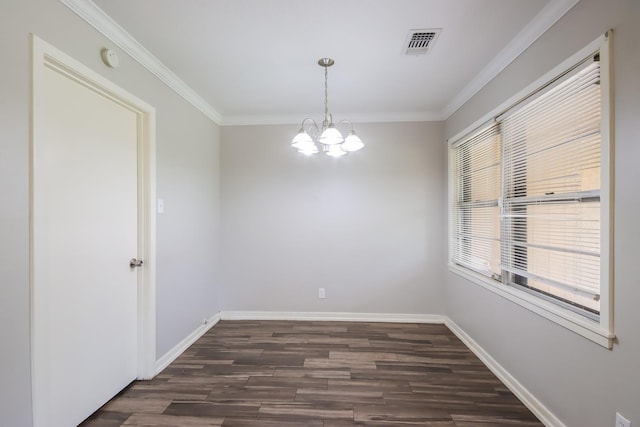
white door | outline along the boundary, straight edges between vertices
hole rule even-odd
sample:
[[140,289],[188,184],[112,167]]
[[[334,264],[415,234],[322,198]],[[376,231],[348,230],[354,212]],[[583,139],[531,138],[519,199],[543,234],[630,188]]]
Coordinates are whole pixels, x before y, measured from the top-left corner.
[[37,78],[34,112],[32,203],[32,270],[34,322],[34,413],[36,426],[70,427],[78,424],[136,378],[138,365],[138,315],[137,311],[138,269],[129,267],[130,258],[138,258],[138,179],[137,171],[138,115],[128,107],[74,76],[53,67],[44,67]]

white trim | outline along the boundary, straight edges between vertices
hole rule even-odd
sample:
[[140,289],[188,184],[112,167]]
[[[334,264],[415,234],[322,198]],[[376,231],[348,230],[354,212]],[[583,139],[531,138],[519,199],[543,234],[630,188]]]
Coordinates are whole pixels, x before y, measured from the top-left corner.
[[219,315],[220,320],[287,320],[310,321],[353,321],[376,322],[423,323],[443,324],[448,328],[487,366],[534,414],[547,427],[567,427],[555,415],[485,350],[452,320],[444,315],[380,313],[316,312],[288,312],[266,311],[221,311]]
[[600,48],[601,74],[601,97],[602,103],[601,116],[601,142],[602,146],[601,155],[601,190],[600,199],[601,205],[608,208],[601,210],[601,283],[608,283],[608,288],[606,292],[601,292],[600,302],[601,306],[601,316],[600,321],[601,327],[614,333],[614,295],[615,291],[614,264],[614,235],[615,184],[614,180],[615,176],[615,151],[614,96],[613,61],[611,57],[614,32],[610,29],[605,35],[605,40]]
[[90,0],[59,0],[81,18],[114,43],[163,82],[195,107],[216,124],[220,124],[222,120],[221,114],[217,111],[182,80],[101,9]]
[[502,49],[498,55],[494,58],[448,103],[441,113],[445,120],[449,117],[484,87],[518,57],[563,16],[572,8],[577,4],[579,0],[555,0],[548,3],[517,35],[514,39]]
[[[335,119],[344,118],[348,119],[354,123],[378,123],[401,122],[429,122],[434,121],[438,122],[446,119],[440,112],[404,112],[364,113],[347,112],[343,113],[334,113]],[[262,125],[281,124],[294,124],[299,125],[302,119],[300,114],[285,114],[281,115],[258,115],[254,116],[246,115],[225,115],[220,126]]]
[[446,317],[441,315],[411,314],[379,313],[361,313],[339,312],[289,312],[267,311],[222,311],[220,314],[222,320],[286,320],[309,321],[352,321],[375,322],[402,323],[444,323]]
[[578,314],[563,308],[551,302],[536,297],[511,286],[507,286],[474,272],[459,266],[450,264],[448,269],[452,272],[478,285],[531,311],[604,347],[611,349],[616,336],[601,327],[596,323]]
[[[258,116],[242,115],[224,117],[116,22],[101,9],[90,0],[59,0],[86,22],[114,43],[215,123],[221,126],[275,124],[297,124],[301,118],[287,115],[279,116],[260,115]],[[444,121],[502,71],[575,5],[580,0],[554,0],[542,9],[498,55],[489,62],[472,81],[467,84],[441,111],[434,111],[387,113],[359,115],[361,119],[355,119],[353,115],[344,115],[352,121],[372,122]]]
[[541,402],[512,375],[502,366],[498,362],[451,319],[446,318],[445,325],[487,366],[534,414],[546,427],[566,427],[566,425],[558,418]]
[[534,414],[547,427],[567,427],[556,416],[513,376],[451,319],[444,315],[430,314],[366,313],[332,312],[288,312],[266,311],[222,311],[209,319],[207,323],[201,326],[157,361],[157,372],[160,373],[164,369],[220,320],[282,320],[305,321],[356,321],[371,322],[443,324],[453,333],[516,395]]
[[605,40],[605,35],[601,35],[579,51],[524,88],[468,126],[448,139],[447,141],[451,147],[459,140],[477,130],[486,123],[492,120],[499,114],[515,103],[533,92],[554,78],[581,61],[588,56],[596,52],[602,47]]
[[[613,246],[610,241],[613,237],[613,215],[607,218],[608,211],[602,215],[602,223],[607,225],[612,229],[602,229],[602,256],[608,256],[608,260],[602,260],[601,271],[602,283],[606,283],[606,288],[601,288],[601,315],[599,324],[576,313],[512,287],[507,286],[464,268],[450,263],[449,270],[456,274],[497,294],[604,347],[611,349],[614,341],[612,296],[613,290],[613,270],[607,261],[613,262],[612,250]],[[451,147],[474,132],[497,115],[502,113],[516,102],[522,99],[595,52],[600,51],[602,64],[605,71],[602,75],[602,102],[609,102],[609,109],[613,106],[610,99],[609,77],[611,64],[609,53],[612,35],[610,31],[602,35],[566,60],[460,132],[448,139],[449,149],[449,161],[448,178],[449,186],[448,215],[449,221],[448,228],[449,260],[452,260],[452,224],[451,219],[452,197],[452,184]],[[613,146],[612,137],[613,127],[610,123],[611,117],[603,117],[604,124],[603,128],[602,191],[605,203],[610,191],[613,195],[613,182],[609,183],[608,178],[613,179],[611,172],[611,163],[613,156]],[[609,209],[613,208],[611,199]]]
[[[83,84],[96,90],[133,111],[138,117],[138,184],[140,197],[138,201],[138,257],[144,260],[145,264],[138,272],[138,296],[137,319],[138,345],[137,374],[138,378],[152,378],[155,373],[156,331],[156,304],[155,300],[156,278],[156,218],[155,214],[156,178],[156,148],[155,137],[156,113],[154,107],[116,85],[99,74],[33,34],[31,38],[32,58],[31,140],[30,217],[30,248],[33,248],[33,169],[34,123],[35,99],[42,72],[46,66],[56,69]],[[38,297],[38,292],[34,282],[33,252],[30,256],[30,283],[32,398],[32,411],[35,425],[43,416],[37,398],[39,385],[36,381],[40,371],[40,357],[37,352],[38,345],[37,314],[35,308],[35,301]]]
[[150,379],[155,376],[156,338],[156,215],[156,118],[155,109],[149,105],[150,110],[138,112],[138,192],[139,196],[138,205],[138,258],[144,261],[144,266],[138,270],[138,379]]
[[159,374],[183,353],[200,338],[221,320],[220,312],[213,316],[205,320],[206,321],[161,357],[157,361],[155,365],[155,373]]

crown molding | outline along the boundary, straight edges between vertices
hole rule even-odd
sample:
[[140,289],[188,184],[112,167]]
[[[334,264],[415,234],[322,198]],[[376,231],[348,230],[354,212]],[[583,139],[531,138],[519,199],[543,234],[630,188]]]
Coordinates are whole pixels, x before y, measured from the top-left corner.
[[[335,119],[347,119],[354,123],[378,123],[401,122],[437,122],[446,120],[440,112],[383,112],[381,113],[340,113],[334,114]],[[265,125],[271,125],[276,124],[281,125],[294,124],[299,125],[304,117],[299,114],[259,115],[233,115],[229,114],[224,116],[221,126]],[[322,120],[322,114],[318,113],[315,117],[311,117],[320,121]]]
[[523,28],[512,41],[503,48],[496,57],[491,60],[488,65],[483,68],[447,105],[442,111],[441,116],[446,120],[456,111],[493,79],[529,47],[553,25],[581,0],[551,0],[536,16],[536,17]]
[[163,82],[195,107],[216,124],[222,123],[222,116],[190,87],[143,46],[101,9],[90,0],[59,0],[66,6],[129,55]]
[[[215,123],[222,126],[278,124],[294,124],[300,122],[300,117],[289,115],[228,115],[224,117],[159,60],[102,10],[90,0],[59,0],[81,18],[110,40]],[[420,112],[394,112],[348,115],[349,119],[355,122],[402,122],[425,121],[442,121],[446,120],[501,72],[564,15],[580,1],[578,0],[551,0],[536,16],[530,23],[526,25],[514,39],[486,66],[439,112],[428,111]]]

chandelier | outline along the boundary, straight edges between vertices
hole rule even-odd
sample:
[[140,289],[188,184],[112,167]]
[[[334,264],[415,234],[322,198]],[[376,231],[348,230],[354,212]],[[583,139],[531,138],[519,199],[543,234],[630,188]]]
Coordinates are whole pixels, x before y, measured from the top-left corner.
[[[315,154],[321,151],[332,157],[340,157],[350,152],[359,150],[365,146],[353,129],[353,124],[347,120],[342,120],[335,124],[328,109],[328,67],[334,65],[334,60],[330,58],[320,58],[318,64],[325,69],[324,115],[324,119],[321,126],[318,126],[316,122],[311,118],[305,118],[302,122],[301,127],[297,135],[292,140],[291,146],[296,149],[302,154],[309,155]],[[349,133],[345,138],[337,128],[342,125],[349,125]]]

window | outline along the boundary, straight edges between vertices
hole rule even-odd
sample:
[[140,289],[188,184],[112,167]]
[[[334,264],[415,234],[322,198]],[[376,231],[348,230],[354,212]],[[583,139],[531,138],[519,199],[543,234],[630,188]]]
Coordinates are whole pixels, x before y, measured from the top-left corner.
[[500,182],[501,150],[499,126],[494,125],[468,140],[455,149],[453,168],[455,206],[453,211],[454,219],[454,261],[479,273],[496,279],[500,278],[500,216],[499,203],[501,188]]
[[600,315],[600,244],[600,169],[601,155],[600,67],[597,57],[582,70],[501,121],[503,140],[503,180],[502,239],[501,256],[503,269],[507,274],[505,283],[518,285],[579,309],[582,314],[595,317]]
[[560,318],[572,324],[589,330],[599,337],[594,340],[610,346],[613,336],[610,328],[609,227],[609,166],[608,53],[605,37],[581,51],[580,60],[571,59],[572,63],[538,85],[492,118],[481,130],[460,139],[451,146],[451,263],[454,268],[461,267],[494,288],[507,293],[509,297],[553,319]]

